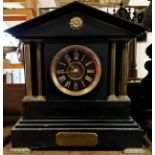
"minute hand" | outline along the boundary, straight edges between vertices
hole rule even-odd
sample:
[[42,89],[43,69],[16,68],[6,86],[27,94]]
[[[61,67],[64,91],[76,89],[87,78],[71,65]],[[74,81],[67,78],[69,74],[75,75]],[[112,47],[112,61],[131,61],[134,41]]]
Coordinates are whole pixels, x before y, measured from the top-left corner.
[[74,68],[72,63],[69,61],[68,62],[70,67],[74,70],[76,69]]

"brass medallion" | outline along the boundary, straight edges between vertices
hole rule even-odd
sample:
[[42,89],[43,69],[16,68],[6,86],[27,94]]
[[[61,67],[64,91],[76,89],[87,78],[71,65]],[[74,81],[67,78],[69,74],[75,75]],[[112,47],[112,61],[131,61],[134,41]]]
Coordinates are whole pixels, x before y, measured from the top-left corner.
[[83,25],[83,20],[79,17],[73,17],[72,19],[71,17],[70,23],[69,21],[70,27],[74,30],[79,30]]

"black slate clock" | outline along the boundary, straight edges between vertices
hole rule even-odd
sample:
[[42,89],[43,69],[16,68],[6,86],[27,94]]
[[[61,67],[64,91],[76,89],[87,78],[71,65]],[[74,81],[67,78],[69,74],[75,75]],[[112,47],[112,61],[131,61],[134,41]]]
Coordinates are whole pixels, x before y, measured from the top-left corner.
[[16,26],[7,30],[7,32],[20,39],[24,44],[25,67],[26,79],[26,95],[23,99],[23,113],[21,118],[14,127],[11,134],[13,148],[48,149],[81,149],[98,150],[96,149],[111,150],[138,147],[142,147],[142,138],[143,132],[139,125],[134,121],[130,115],[130,99],[127,94],[128,47],[130,40],[134,37],[139,37],[144,34],[146,28],[136,24],[95,9],[77,2],[74,2],[49,13]]

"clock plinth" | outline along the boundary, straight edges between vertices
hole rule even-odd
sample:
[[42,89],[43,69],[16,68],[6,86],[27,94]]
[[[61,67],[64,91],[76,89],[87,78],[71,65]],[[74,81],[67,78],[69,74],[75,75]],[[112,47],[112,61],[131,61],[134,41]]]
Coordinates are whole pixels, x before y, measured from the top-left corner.
[[[130,148],[137,147],[137,148],[141,147],[143,133],[139,126],[135,122],[131,117],[123,119],[121,118],[118,119],[114,118],[92,118],[66,119],[68,118],[62,119],[58,118],[52,119],[43,119],[45,118],[39,119],[25,119],[21,118],[17,123],[19,124],[12,130],[12,137],[13,147],[22,147],[20,148],[27,147],[33,149],[46,149],[65,150],[63,149],[70,150],[76,149],[85,150],[121,150],[128,147]],[[59,140],[57,136],[60,132],[62,135]],[[67,135],[65,134],[72,135],[72,137],[65,136]],[[81,139],[78,138],[82,133]],[[96,135],[93,138],[92,135]]]
[[[13,147],[27,147],[33,149],[33,150],[38,149],[73,150],[71,149],[90,150],[121,150],[128,147],[132,148],[137,146],[137,148],[141,147],[142,141],[143,132],[138,124],[129,116],[130,112],[129,108],[131,103],[127,102],[106,102],[108,103],[100,102],[94,102],[90,101],[86,103],[82,102],[72,102],[64,101],[56,102],[52,101],[48,103],[42,102],[33,103],[35,102],[25,102],[24,105],[23,117],[19,120],[15,126],[12,131],[12,141]],[[72,133],[72,137],[68,137],[60,139],[61,143],[57,142],[57,134],[63,133],[71,135]],[[77,134],[89,135],[80,143],[74,141],[79,141]],[[94,138],[93,142],[90,141],[91,137],[88,133],[96,134],[96,138]],[[61,109],[57,105],[62,105],[66,106]],[[91,105],[88,109],[88,104]],[[45,106],[43,105],[48,104]],[[95,112],[98,111],[98,113]]]
[[47,14],[7,30],[10,33],[23,41],[24,47],[26,82],[26,95],[23,100],[23,113],[21,118],[15,125],[12,130],[11,138],[13,147],[21,148],[42,149],[60,149],[107,150],[121,150],[125,148],[141,147],[143,132],[139,125],[134,121],[130,115],[130,100],[127,95],[128,47],[130,40],[143,34],[147,30],[143,27],[90,7],[77,2],[74,2]]

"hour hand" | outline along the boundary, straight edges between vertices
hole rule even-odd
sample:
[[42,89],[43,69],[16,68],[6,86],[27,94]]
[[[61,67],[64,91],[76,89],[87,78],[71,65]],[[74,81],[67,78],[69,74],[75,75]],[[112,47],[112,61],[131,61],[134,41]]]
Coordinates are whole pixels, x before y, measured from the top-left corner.
[[57,70],[57,74],[64,74],[69,73],[73,73],[77,72],[75,69],[70,71],[61,70]]

